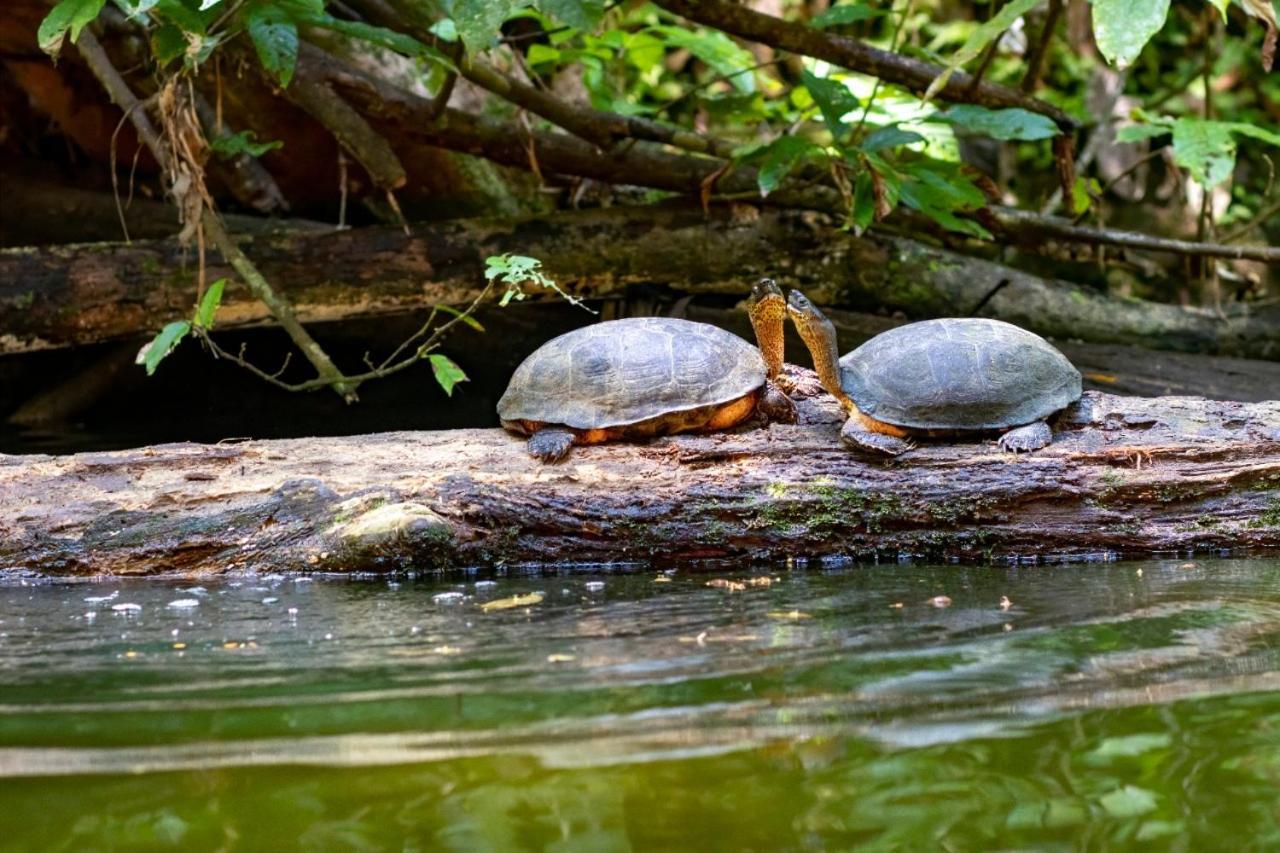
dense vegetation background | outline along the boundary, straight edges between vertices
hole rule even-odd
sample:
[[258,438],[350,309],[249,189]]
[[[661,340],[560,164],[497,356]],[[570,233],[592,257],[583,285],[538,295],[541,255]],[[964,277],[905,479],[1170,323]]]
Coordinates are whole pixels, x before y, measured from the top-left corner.
[[[771,240],[730,231],[725,254],[743,257],[740,281],[718,271],[701,290],[737,299],[768,253],[808,287],[800,258],[854,254],[864,272],[819,289],[819,302],[902,318],[990,310],[1015,272],[1049,284],[1044,299],[1010,318],[1057,336],[1276,359],[1280,206],[1280,77],[1272,73],[1278,28],[1271,0],[1046,0],[838,2],[803,0],[608,2],[602,0],[18,0],[0,24],[5,244],[44,244],[176,235],[183,254],[10,255],[0,308],[9,353],[130,338],[156,336],[137,359],[149,373],[186,338],[269,383],[295,390],[333,389],[350,401],[362,385],[425,361],[445,393],[466,375],[442,349],[446,333],[477,324],[470,312],[494,299],[616,297],[612,276],[658,277],[671,271],[652,259],[665,239],[653,211],[691,206],[713,228],[766,218]],[[612,230],[608,272],[591,273],[601,251],[562,249],[593,232],[515,232],[494,252],[488,233],[409,224],[465,216],[556,221],[555,210],[607,208],[634,210],[633,230]],[[398,342],[382,340],[363,357],[333,356],[297,317],[301,270],[309,277],[304,320],[412,315]],[[209,330],[271,319],[293,342],[284,366]],[[333,244],[316,223],[355,228],[344,249],[360,272],[344,279],[320,247]],[[958,279],[984,288],[963,306],[937,297]],[[264,236],[263,216],[288,223],[300,241]],[[114,270],[111,287],[92,292],[86,268]],[[449,273],[440,258],[475,244],[466,264]],[[890,272],[868,293],[862,273],[882,266]],[[400,287],[393,311],[370,294]],[[675,283],[666,303],[699,288]]]

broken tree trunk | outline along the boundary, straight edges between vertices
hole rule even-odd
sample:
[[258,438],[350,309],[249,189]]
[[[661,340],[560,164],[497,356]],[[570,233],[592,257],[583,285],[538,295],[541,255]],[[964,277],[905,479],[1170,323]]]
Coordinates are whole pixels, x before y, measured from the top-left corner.
[[57,574],[218,573],[232,571],[378,571],[490,565],[533,565],[725,558],[737,559],[886,554],[987,559],[1011,556],[1053,559],[1192,549],[1280,546],[1280,402],[1241,404],[1190,398],[1124,398],[1091,392],[1061,417],[1053,446],[1019,458],[999,453],[991,441],[925,445],[896,460],[867,460],[838,444],[839,409],[823,393],[801,399],[801,424],[576,449],[562,465],[545,466],[528,457],[521,441],[495,428],[208,445],[164,445],[135,451],[0,458],[0,564],[5,570]]
[[[1210,312],[1136,300],[1121,300],[902,237],[852,234],[816,223],[812,216],[740,206],[714,208],[711,217],[688,207],[633,207],[563,213],[524,222],[471,220],[420,224],[409,236],[394,227],[253,237],[244,248],[276,288],[292,300],[303,323],[409,312],[434,303],[465,304],[480,292],[485,256],[507,252],[538,257],[551,275],[571,292],[587,297],[620,296],[633,286],[657,286],[669,292],[745,295],[755,278],[771,274],[787,286],[802,287],[820,304],[902,312],[914,318],[979,315],[1005,319],[1050,336],[1260,358],[1280,359],[1280,323],[1262,316],[1219,317]],[[0,354],[142,336],[191,311],[197,270],[194,252],[185,252],[173,241],[138,241],[133,243],[0,250]],[[218,319],[220,329],[269,322],[266,309],[240,287],[228,288]],[[235,274],[211,251],[207,280]]]

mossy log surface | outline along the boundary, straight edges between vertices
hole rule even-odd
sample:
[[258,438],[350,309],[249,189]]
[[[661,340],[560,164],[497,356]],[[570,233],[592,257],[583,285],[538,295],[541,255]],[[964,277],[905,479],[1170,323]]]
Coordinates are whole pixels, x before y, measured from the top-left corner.
[[[654,206],[568,212],[526,221],[459,220],[417,225],[408,236],[397,227],[260,235],[242,240],[245,250],[276,288],[292,300],[300,320],[308,323],[412,312],[434,303],[466,304],[481,291],[485,256],[507,252],[535,256],[566,289],[588,298],[622,297],[635,288],[658,288],[664,293],[745,295],[756,278],[769,274],[788,287],[803,287],[818,304],[900,312],[911,318],[978,315],[1008,320],[1047,336],[1280,360],[1280,323],[1262,315],[1221,318],[1209,311],[1135,300],[1122,300],[903,237],[884,235],[853,236],[805,214],[734,205],[713,207],[709,216],[699,208]],[[197,266],[194,250],[183,250],[174,239],[0,250],[0,355],[152,334],[169,321],[190,315],[195,297]],[[245,288],[232,284],[217,318],[220,328],[267,324],[271,317]],[[209,280],[236,275],[215,251],[208,254]]]
[[1059,419],[1056,443],[1036,454],[1015,457],[998,452],[992,440],[925,444],[895,461],[867,460],[840,447],[838,409],[823,393],[802,398],[800,424],[575,449],[567,463],[545,467],[526,455],[522,441],[496,429],[393,433],[335,438],[256,441],[219,445],[165,445],[129,451],[61,456],[0,456],[0,565],[4,571],[70,575],[290,571],[384,571],[494,565],[521,565],[911,554],[938,558],[993,559],[1011,556],[1053,559],[1175,550],[1280,546],[1280,402],[1234,403],[1183,397],[1128,398],[1090,392]]

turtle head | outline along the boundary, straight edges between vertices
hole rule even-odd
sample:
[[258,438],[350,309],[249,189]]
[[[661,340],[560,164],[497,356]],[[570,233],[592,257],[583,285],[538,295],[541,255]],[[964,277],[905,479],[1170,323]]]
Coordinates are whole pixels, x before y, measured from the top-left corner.
[[792,289],[787,300],[788,313],[811,354],[816,372],[828,392],[843,402],[847,398],[842,390],[838,362],[839,355],[836,329],[827,317],[800,291]]
[[758,302],[775,297],[780,300],[784,297],[782,291],[773,278],[763,277],[752,286],[751,297],[753,301]]
[[784,353],[784,330],[787,313],[786,304],[781,290],[772,278],[762,278],[753,285],[749,308],[749,315],[761,353],[766,363],[767,375],[770,380],[776,379],[783,367]]

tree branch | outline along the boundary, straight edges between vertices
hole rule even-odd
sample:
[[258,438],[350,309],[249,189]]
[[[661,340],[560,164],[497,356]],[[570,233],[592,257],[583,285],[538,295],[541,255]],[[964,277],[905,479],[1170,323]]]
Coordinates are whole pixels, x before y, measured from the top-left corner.
[[[297,320],[289,303],[276,295],[268,283],[225,231],[216,212],[204,207],[201,217],[201,225],[221,252],[233,266],[256,297],[262,301],[315,368],[322,379],[348,401],[355,400],[355,387],[349,383],[323,350]],[[173,174],[174,160],[168,146],[161,138],[127,83],[115,68],[94,35],[87,27],[81,33],[77,45],[83,58],[115,104],[125,111],[141,139],[168,174]]]
[[[860,41],[763,14],[723,0],[655,0],[656,5],[694,21],[740,37],[764,43],[783,50],[824,60],[851,70],[871,75],[916,92],[923,92],[944,69],[935,64],[872,47]],[[1076,122],[1063,111],[1043,101],[1012,88],[984,81],[973,87],[972,75],[956,71],[936,97],[947,101],[978,104],[990,107],[1018,107],[1050,117],[1064,130],[1074,129]]]

